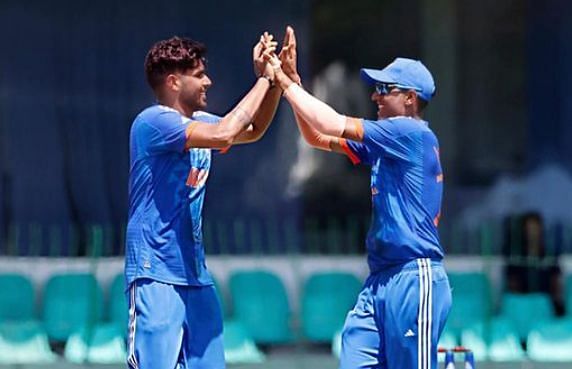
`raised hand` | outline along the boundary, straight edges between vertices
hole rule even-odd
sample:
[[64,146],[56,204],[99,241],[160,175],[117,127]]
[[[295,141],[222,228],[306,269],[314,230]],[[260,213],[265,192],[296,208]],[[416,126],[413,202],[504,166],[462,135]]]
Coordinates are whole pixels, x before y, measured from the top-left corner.
[[255,75],[259,77],[263,75],[269,77],[272,81],[274,78],[274,72],[272,68],[268,65],[267,58],[264,57],[264,55],[271,55],[275,53],[277,45],[277,41],[273,41],[273,35],[269,34],[268,32],[264,32],[264,34],[260,36],[260,39],[253,49],[253,62]]
[[297,69],[297,51],[296,49],[297,45],[294,30],[291,26],[287,26],[286,31],[279,56],[281,63],[281,67],[283,71],[290,79],[296,83],[300,84],[301,80],[298,74]]

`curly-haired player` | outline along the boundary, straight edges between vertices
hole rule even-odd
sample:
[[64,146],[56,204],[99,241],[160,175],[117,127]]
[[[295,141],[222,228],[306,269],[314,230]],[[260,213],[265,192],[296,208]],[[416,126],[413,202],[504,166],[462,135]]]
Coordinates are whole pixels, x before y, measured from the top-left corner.
[[264,34],[253,50],[253,60],[257,79],[254,85],[239,103],[223,118],[203,111],[207,104],[207,91],[212,83],[206,72],[205,57],[206,47],[195,40],[176,37],[156,43],[149,51],[145,61],[146,78],[157,99],[157,104],[143,110],[133,121],[130,137],[129,217],[127,229],[125,272],[129,302],[128,367],[132,368],[151,369],[194,368],[225,368],[222,338],[222,315],[211,277],[205,263],[201,225],[205,186],[211,164],[211,149],[221,149],[234,144],[256,141],[263,135],[274,115],[282,90],[272,87],[274,76],[273,70],[263,59],[264,52],[274,52],[276,44],[268,34]]

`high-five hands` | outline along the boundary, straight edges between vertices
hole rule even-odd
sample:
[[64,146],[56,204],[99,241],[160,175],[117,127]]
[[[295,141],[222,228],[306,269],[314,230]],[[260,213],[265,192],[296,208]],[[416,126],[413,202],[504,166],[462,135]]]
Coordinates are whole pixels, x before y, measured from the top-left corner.
[[274,70],[268,62],[269,56],[273,54],[275,55],[276,48],[278,43],[275,41],[273,41],[274,36],[268,33],[269,32],[264,32],[264,34],[260,36],[259,42],[254,46],[253,51],[253,62],[255,75],[258,77],[262,77],[263,76],[268,79],[273,83],[275,77],[274,74]]
[[267,32],[260,36],[260,40],[255,46],[253,50],[253,61],[255,74],[258,78],[262,76],[269,79],[273,83],[280,81],[275,81],[276,73],[283,73],[283,76],[288,78],[281,78],[283,83],[277,84],[282,85],[287,84],[291,81],[301,85],[301,79],[297,71],[297,45],[294,30],[291,26],[287,26],[280,53],[276,55],[277,44],[273,36]]
[[278,56],[281,62],[281,67],[284,73],[293,81],[298,84],[302,83],[299,74],[298,76],[297,67],[297,62],[296,39],[295,35],[294,30],[291,26],[287,26],[281,50]]

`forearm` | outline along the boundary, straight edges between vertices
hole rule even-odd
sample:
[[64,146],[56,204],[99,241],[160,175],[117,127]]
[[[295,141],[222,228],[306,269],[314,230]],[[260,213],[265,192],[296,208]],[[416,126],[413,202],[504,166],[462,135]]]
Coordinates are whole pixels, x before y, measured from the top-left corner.
[[276,78],[278,85],[285,91],[284,95],[292,107],[295,113],[299,114],[302,119],[319,132],[331,136],[338,137],[342,137],[345,127],[346,117],[338,113],[333,109],[304,90],[296,84],[282,72],[278,72]]
[[282,92],[281,88],[275,87],[269,89],[264,98],[257,112],[251,125],[237,137],[234,143],[247,143],[259,140],[265,133],[273,119],[277,110],[278,105]]
[[239,134],[249,127],[254,120],[253,118],[260,107],[270,87],[270,82],[264,78],[258,78],[254,86],[232,111],[227,114],[218,124],[218,132],[222,138],[224,137],[227,144],[232,144]]
[[299,114],[294,111],[294,115],[300,132],[305,141],[311,146],[322,150],[331,151],[330,144],[333,137],[322,134],[308,124]]

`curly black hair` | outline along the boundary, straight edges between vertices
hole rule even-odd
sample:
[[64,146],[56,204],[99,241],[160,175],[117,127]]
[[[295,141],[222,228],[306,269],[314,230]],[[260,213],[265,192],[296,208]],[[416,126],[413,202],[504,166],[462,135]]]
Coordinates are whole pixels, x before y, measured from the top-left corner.
[[169,39],[160,41],[154,44],[149,51],[145,59],[145,72],[147,81],[152,89],[155,90],[164,82],[165,77],[169,74],[176,72],[183,72],[189,69],[195,68],[201,61],[205,62],[206,46],[201,43],[188,38],[183,38],[175,36]]

